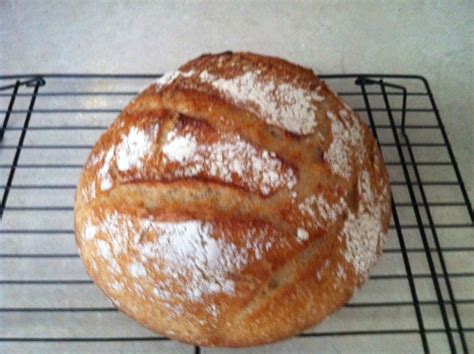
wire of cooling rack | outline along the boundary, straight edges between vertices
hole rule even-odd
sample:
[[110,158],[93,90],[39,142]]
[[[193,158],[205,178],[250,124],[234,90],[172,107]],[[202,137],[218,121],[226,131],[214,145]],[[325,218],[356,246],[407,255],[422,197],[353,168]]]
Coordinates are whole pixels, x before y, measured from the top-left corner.
[[[403,255],[403,259],[412,297],[421,338],[424,351],[428,352],[428,345],[425,328],[420,307],[412,272],[406,249],[404,238],[400,226],[400,221],[393,197],[392,198],[392,204],[393,216],[401,249]],[[377,129],[375,127],[374,117],[370,108],[370,103],[365,85],[367,81],[366,77],[361,77],[356,80],[356,84],[360,85],[365,105],[367,109],[367,113],[371,129],[380,147],[380,143],[378,139]]]
[[[27,75],[0,76],[0,113],[4,118],[0,133],[0,191],[2,198],[0,209],[0,292],[0,325],[0,349],[14,350],[34,343],[49,351],[82,350],[100,351],[104,348],[96,345],[119,345],[147,350],[161,344],[173,352],[201,352],[201,347],[179,346],[140,327],[123,316],[104,299],[84,272],[75,248],[72,225],[74,189],[85,157],[100,133],[104,131],[126,103],[157,74],[139,75],[63,74]],[[389,169],[393,194],[393,223],[390,227],[390,238],[379,266],[361,292],[333,318],[293,339],[285,350],[301,351],[300,343],[317,339],[319,347],[344,350],[354,345],[360,346],[362,337],[368,350],[376,351],[392,340],[400,351],[428,351],[443,349],[453,352],[468,352],[474,328],[470,314],[474,307],[474,300],[469,292],[472,287],[474,275],[470,260],[474,247],[472,243],[473,215],[471,204],[429,84],[423,77],[410,75],[349,74],[323,76],[367,121],[377,139]],[[67,347],[54,347],[55,343],[69,343]],[[108,323],[109,330],[97,327]]]

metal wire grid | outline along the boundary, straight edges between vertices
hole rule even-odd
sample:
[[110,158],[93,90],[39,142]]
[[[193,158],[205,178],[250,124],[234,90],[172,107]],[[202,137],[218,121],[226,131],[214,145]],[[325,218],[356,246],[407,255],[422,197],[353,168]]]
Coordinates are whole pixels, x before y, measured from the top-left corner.
[[[149,351],[172,352],[221,352],[218,350],[183,345],[151,333],[117,311],[96,288],[83,269],[74,243],[73,222],[73,200],[76,183],[85,158],[100,134],[106,129],[127,102],[156,75],[84,75],[50,74],[6,76],[0,77],[0,106],[4,120],[0,135],[0,190],[2,194],[0,232],[0,351],[7,352],[17,350],[118,352]],[[474,345],[474,329],[474,274],[471,262],[474,249],[473,236],[473,211],[429,85],[423,77],[402,75],[328,75],[323,78],[366,119],[378,140],[390,172],[393,195],[393,219],[385,252],[366,286],[340,311],[321,325],[285,342],[255,349],[255,352],[312,352],[317,344],[318,351],[382,351],[391,350],[403,352],[468,352]]]

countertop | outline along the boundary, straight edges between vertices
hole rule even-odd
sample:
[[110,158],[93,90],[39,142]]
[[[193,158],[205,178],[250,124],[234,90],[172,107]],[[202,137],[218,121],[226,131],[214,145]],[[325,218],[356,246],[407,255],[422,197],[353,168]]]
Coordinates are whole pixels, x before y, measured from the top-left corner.
[[[237,51],[251,51],[281,57],[311,68],[320,74],[339,73],[417,74],[428,78],[469,194],[474,200],[474,161],[472,143],[474,139],[473,30],[474,2],[442,1],[433,2],[377,1],[84,1],[1,1],[0,6],[0,74],[44,73],[160,73],[173,70],[189,59],[208,52]],[[48,299],[55,299],[64,306],[109,305],[92,283],[89,291],[78,287],[38,288],[38,297],[18,286],[0,288],[0,308],[11,306],[53,306]],[[90,317],[80,314],[70,314],[78,323],[70,323],[69,314],[39,313],[36,321],[24,326],[22,320],[36,316],[12,313],[0,318],[0,337],[17,334],[12,330],[18,328],[26,333],[49,333],[67,335],[70,328],[80,337]],[[77,253],[72,230],[66,238],[53,235],[30,235],[0,234],[0,254],[30,252],[32,248],[39,253]],[[34,268],[38,277],[54,277],[61,266],[74,277],[87,278],[78,258],[63,259],[0,259],[0,279],[24,275],[28,266]],[[316,342],[321,344],[318,351],[356,351],[348,337],[328,338],[324,341],[315,342],[307,338],[262,348],[263,352],[314,352]],[[388,294],[382,282],[370,282],[357,296],[357,300],[392,301],[410,299],[410,293],[404,278]],[[155,342],[134,342],[123,344],[115,342],[106,347],[96,343],[75,343],[73,349],[80,352],[90,350],[117,352],[156,351]],[[17,228],[24,223],[23,215],[32,215],[28,226],[47,227],[47,215],[34,210],[29,214],[9,211],[0,224],[0,229]],[[118,316],[112,327],[99,327],[104,336],[120,333],[142,335],[147,332],[121,315],[111,312],[110,316]],[[385,342],[383,338],[373,346],[366,343],[371,350],[397,352],[419,344],[419,337],[415,335],[405,342],[395,339]],[[375,274],[404,273],[403,263],[399,253],[390,252],[382,258]],[[451,253],[446,258],[451,271],[472,272],[471,253]],[[59,342],[50,347],[47,342],[28,347],[13,343],[0,343],[0,351],[28,349],[39,351],[65,352],[65,343]],[[472,227],[457,237],[440,233],[445,246],[472,248]],[[50,137],[64,143],[94,143],[98,133],[88,132]],[[410,308],[393,308],[393,320],[403,328],[417,326]],[[387,316],[388,311],[367,312],[361,327],[379,322],[381,327],[391,325],[392,319]],[[344,323],[352,308],[343,308],[341,316],[335,316],[322,327],[328,329],[360,325],[355,321]],[[15,178],[25,184],[42,182],[50,177],[39,171],[37,177],[19,169]],[[464,298],[471,298],[474,287],[472,277],[467,281],[458,280],[455,293]],[[16,191],[10,197],[10,206],[24,206],[32,201],[31,192]],[[51,224],[71,229],[72,213],[69,209],[51,220]],[[190,352],[192,347],[164,341],[159,348],[165,352]],[[416,271],[428,273],[422,253],[410,254]],[[89,105],[102,104],[106,107],[116,106],[112,96],[103,101],[91,101],[86,97],[73,102]],[[58,183],[69,183],[77,178],[77,172],[65,170],[62,176],[54,176]],[[53,203],[61,205],[73,202],[73,190],[57,196]],[[424,285],[424,279],[417,279],[417,285],[422,295],[433,296],[433,290]],[[447,348],[443,334],[432,333],[431,338],[443,348]],[[441,327],[438,314],[432,318],[428,310],[427,326]],[[36,195],[36,202],[50,200],[54,190]],[[422,248],[419,239],[407,238],[407,247]],[[464,307],[470,327],[474,307],[469,303]],[[37,156],[49,163],[55,151],[45,151]],[[48,101],[52,108],[64,108],[67,97],[56,102]],[[83,155],[57,155],[81,163]],[[387,247],[398,248],[397,238],[392,237]],[[12,162],[8,154],[0,154],[0,162]],[[37,157],[26,152],[21,156],[27,161]],[[129,98],[121,97],[119,104],[125,104]],[[34,142],[37,135],[29,133],[28,137]],[[436,215],[445,221],[451,215]],[[474,337],[470,334],[468,340],[472,346]],[[108,323],[104,316],[97,323]],[[78,117],[78,122],[90,118]],[[43,269],[36,264],[46,264]]]

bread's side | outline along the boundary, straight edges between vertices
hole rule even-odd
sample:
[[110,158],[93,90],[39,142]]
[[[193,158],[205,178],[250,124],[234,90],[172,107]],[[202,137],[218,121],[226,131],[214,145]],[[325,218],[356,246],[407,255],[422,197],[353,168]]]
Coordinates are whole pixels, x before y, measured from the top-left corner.
[[[261,220],[259,207],[241,206],[249,203],[247,196],[238,194],[226,187],[215,187],[202,198],[203,191],[209,186],[198,183],[175,182],[166,184],[134,184],[117,187],[105,198],[95,201],[77,214],[78,232],[88,236],[79,240],[82,256],[91,276],[122,310],[156,331],[186,341],[205,345],[214,344],[233,346],[256,344],[274,340],[296,333],[328,315],[348,299],[356,281],[354,274],[349,271],[343,285],[337,274],[339,268],[332,265],[343,261],[337,251],[342,246],[333,231],[321,239],[305,244],[299,243],[292,233],[286,233]],[[198,264],[185,261],[197,251],[196,241],[211,242],[206,232],[217,241],[212,247],[218,249],[223,259],[217,262],[221,270],[232,272],[227,260],[239,266],[233,273],[224,274],[204,262]],[[190,248],[170,247],[170,237],[184,237]],[[171,277],[173,270],[183,277],[178,281],[162,282]],[[211,250],[204,250],[202,256],[207,262],[213,259]],[[217,293],[211,291],[213,280],[221,287]],[[162,293],[156,294],[156,284],[162,283]],[[160,250],[167,252],[174,258],[169,260]],[[233,282],[226,291],[226,280]],[[171,221],[175,229],[168,233]],[[210,293],[193,293],[199,289]],[[167,265],[161,264],[164,256]],[[200,238],[195,239],[188,231]],[[232,212],[227,210],[230,203]]]
[[[204,345],[245,346],[270,342],[292,335],[320,321],[348,300],[356,287],[363,283],[380,252],[390,217],[390,198],[387,172],[374,139],[359,118],[310,71],[278,59],[240,53],[201,57],[183,66],[180,71],[151,86],[129,105],[92,150],[80,180],[76,196],[76,237],[81,255],[92,278],[120,309],[155,331],[183,341]],[[302,96],[314,107],[314,118],[295,125],[290,118],[309,109],[304,104],[294,110],[294,101]],[[248,80],[256,80],[265,97],[257,95],[247,102],[242,90]],[[292,86],[297,91],[281,98]]]

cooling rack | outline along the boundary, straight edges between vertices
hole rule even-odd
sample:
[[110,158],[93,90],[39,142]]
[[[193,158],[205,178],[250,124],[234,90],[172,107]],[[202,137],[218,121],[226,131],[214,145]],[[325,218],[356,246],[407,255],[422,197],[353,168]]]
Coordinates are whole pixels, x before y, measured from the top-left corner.
[[[0,352],[128,352],[213,353],[234,351],[195,347],[168,340],[143,328],[119,312],[105,298],[88,277],[82,265],[74,243],[73,214],[74,190],[84,161],[93,144],[126,104],[148,83],[161,75],[117,75],[47,74],[0,76],[0,111],[3,123],[0,133],[0,215]],[[344,308],[320,325],[288,341],[245,351],[259,353],[316,352],[377,352],[386,351],[411,352],[467,352],[474,347],[474,274],[472,258],[474,254],[473,211],[455,158],[428,82],[421,76],[351,74],[322,76],[369,124],[378,141],[389,169],[393,195],[393,217],[385,252],[367,283]]]

